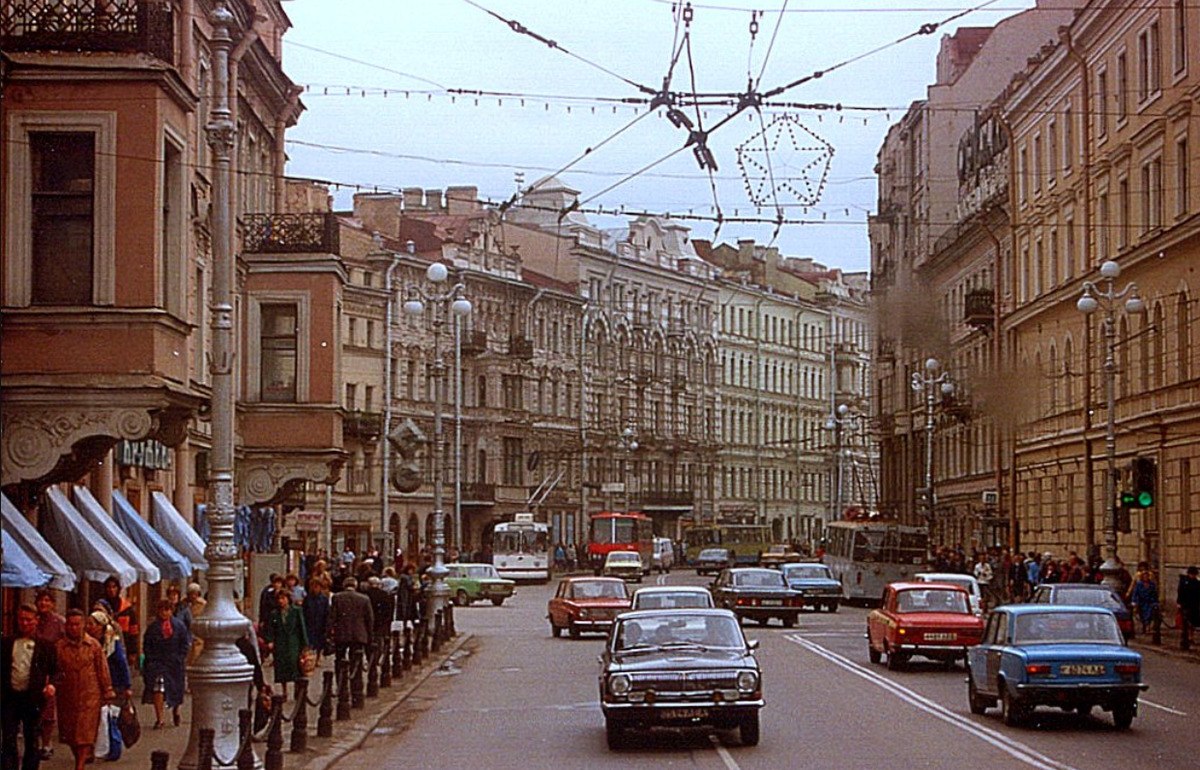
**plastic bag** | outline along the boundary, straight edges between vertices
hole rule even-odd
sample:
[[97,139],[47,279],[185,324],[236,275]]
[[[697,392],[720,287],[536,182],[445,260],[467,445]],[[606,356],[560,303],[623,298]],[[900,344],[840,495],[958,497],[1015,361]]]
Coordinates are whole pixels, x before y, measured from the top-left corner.
[[107,725],[109,737],[109,750],[103,757],[109,761],[115,761],[121,758],[123,747],[122,735],[119,729],[120,707],[113,705],[105,707],[106,715],[102,715],[102,723]]
[[101,758],[106,758],[110,749],[110,735],[108,727],[108,706],[101,706],[99,723],[95,742],[93,748],[93,756]]

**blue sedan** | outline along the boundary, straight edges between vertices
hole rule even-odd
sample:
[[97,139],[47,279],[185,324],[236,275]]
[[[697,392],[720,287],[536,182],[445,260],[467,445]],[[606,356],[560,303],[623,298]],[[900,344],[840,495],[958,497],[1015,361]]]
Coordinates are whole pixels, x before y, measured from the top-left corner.
[[1141,681],[1142,655],[1125,647],[1114,613],[1099,607],[1035,605],[1014,605],[997,608],[988,619],[982,643],[968,650],[968,696],[971,713],[982,714],[999,701],[1005,725],[1016,726],[1027,721],[1037,706],[1046,705],[1087,715],[1095,705],[1111,713],[1117,729],[1129,729],[1137,710],[1138,693],[1149,687]]

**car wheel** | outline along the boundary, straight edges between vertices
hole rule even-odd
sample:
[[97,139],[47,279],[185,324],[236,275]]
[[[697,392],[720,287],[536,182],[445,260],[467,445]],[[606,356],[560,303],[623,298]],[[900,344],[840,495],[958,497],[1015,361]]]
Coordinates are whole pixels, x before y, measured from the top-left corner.
[[470,599],[468,594],[464,589],[460,589],[456,592],[455,599],[455,603],[457,606],[464,607],[470,605]]
[[1000,687],[1001,693],[1000,699],[1001,703],[1001,714],[1004,724],[1011,727],[1019,726],[1024,723],[1027,715],[1027,708],[1016,698],[1010,693],[1006,684],[1001,683]]
[[570,638],[575,639],[579,639],[581,633],[579,628],[575,625],[574,621],[569,619],[568,622],[568,631]]
[[781,619],[784,627],[787,628],[793,628],[796,626],[797,620],[795,616],[786,616]]
[[625,743],[625,729],[618,723],[611,719],[606,719],[606,733],[607,745],[610,750],[618,750],[624,747]]
[[836,601],[834,601],[828,604],[828,611],[832,613],[836,613],[838,611],[839,603]]
[[882,653],[868,643],[868,651],[869,659],[872,664],[879,664],[882,659]]
[[1076,714],[1082,718],[1086,718],[1090,716],[1093,708],[1093,704],[1080,704],[1075,707]]
[[497,607],[502,606],[504,602],[504,597],[495,597],[491,599],[492,604]]
[[562,628],[558,626],[551,622],[551,629],[552,637],[557,638],[561,637],[562,632]]
[[968,676],[968,693],[969,707],[972,714],[981,715],[985,714],[991,704],[990,699],[979,695],[974,680],[973,676]]
[[898,671],[902,670],[907,662],[907,655],[902,653],[889,650],[887,654],[887,669],[894,671]]
[[1119,730],[1126,730],[1130,728],[1135,714],[1135,704],[1126,702],[1114,704],[1112,714],[1115,727]]
[[762,617],[762,618],[755,619],[759,626],[765,626],[769,623],[769,618]]
[[754,711],[749,715],[743,718],[739,725],[739,735],[742,746],[757,746],[760,741],[760,721],[758,712]]

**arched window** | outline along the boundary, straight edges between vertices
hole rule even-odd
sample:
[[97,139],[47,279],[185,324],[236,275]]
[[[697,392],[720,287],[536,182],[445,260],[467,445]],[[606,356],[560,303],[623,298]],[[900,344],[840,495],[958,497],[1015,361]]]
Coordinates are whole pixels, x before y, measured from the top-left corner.
[[1148,335],[1151,339],[1151,380],[1149,386],[1152,390],[1165,386],[1163,361],[1164,349],[1163,339],[1165,332],[1163,307],[1161,303],[1155,303],[1152,315],[1152,322],[1153,328]]
[[1189,301],[1185,291],[1178,296],[1176,312],[1176,331],[1178,378],[1178,382],[1184,382],[1191,378],[1191,336],[1189,312]]
[[1072,341],[1069,337],[1064,344],[1062,373],[1064,405],[1068,410],[1074,406],[1075,396],[1073,365],[1073,346]]
[[1061,376],[1058,365],[1058,361],[1057,352],[1055,347],[1052,343],[1049,350],[1048,368],[1047,375],[1049,383],[1048,396],[1049,394],[1049,414],[1056,414],[1058,410],[1058,393]]

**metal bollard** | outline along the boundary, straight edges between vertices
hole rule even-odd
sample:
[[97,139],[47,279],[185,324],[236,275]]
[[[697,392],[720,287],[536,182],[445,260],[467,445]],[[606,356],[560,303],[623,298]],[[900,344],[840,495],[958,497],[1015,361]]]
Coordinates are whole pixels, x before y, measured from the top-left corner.
[[365,706],[364,691],[364,670],[363,650],[359,647],[354,647],[351,652],[351,676],[350,683],[351,705],[352,709],[361,709]]
[[170,756],[169,752],[161,750],[151,751],[150,760],[151,770],[168,770]]
[[432,646],[433,651],[437,652],[440,648],[442,644],[445,626],[444,623],[444,609],[438,609],[435,613]]
[[447,604],[446,611],[446,641],[453,639],[457,634],[455,627],[454,620],[455,610],[452,602]]
[[252,723],[253,717],[251,709],[240,709],[238,713],[239,719],[239,743],[240,751],[235,760],[235,764],[238,770],[255,770],[256,758],[251,743]]
[[318,713],[317,730],[318,737],[325,738],[332,737],[333,731],[332,717],[333,713],[333,690],[334,672],[326,670],[323,674],[323,691]]
[[391,642],[391,667],[394,680],[398,681],[402,678],[404,669],[403,662],[403,658],[402,635],[398,632],[393,632]]
[[214,746],[215,730],[212,728],[200,728],[198,738],[199,736],[197,766],[197,770],[213,770],[214,760]]
[[337,675],[337,700],[336,721],[350,720],[351,716],[351,703],[349,687],[349,661],[339,659],[337,663],[338,670]]
[[272,695],[272,718],[271,727],[267,739],[267,749],[264,760],[264,770],[283,770],[283,755],[282,750],[283,744],[282,725],[283,695]]
[[366,690],[366,697],[373,698],[377,698],[379,694],[379,658],[377,644],[373,642],[370,646],[370,650],[368,654],[369,663]]
[[412,622],[406,621],[404,625],[403,633],[402,668],[405,672],[411,669],[413,652],[412,647]]
[[413,623],[411,662],[411,666],[419,667],[422,661],[423,635],[424,624],[423,620],[419,619]]
[[392,635],[389,631],[389,633],[377,641],[379,648],[379,688],[390,688],[392,684],[392,669],[391,661]]
[[300,678],[295,684],[296,709],[292,718],[292,728],[290,736],[290,751],[296,753],[305,751],[307,746],[308,716],[307,712],[308,678]]

